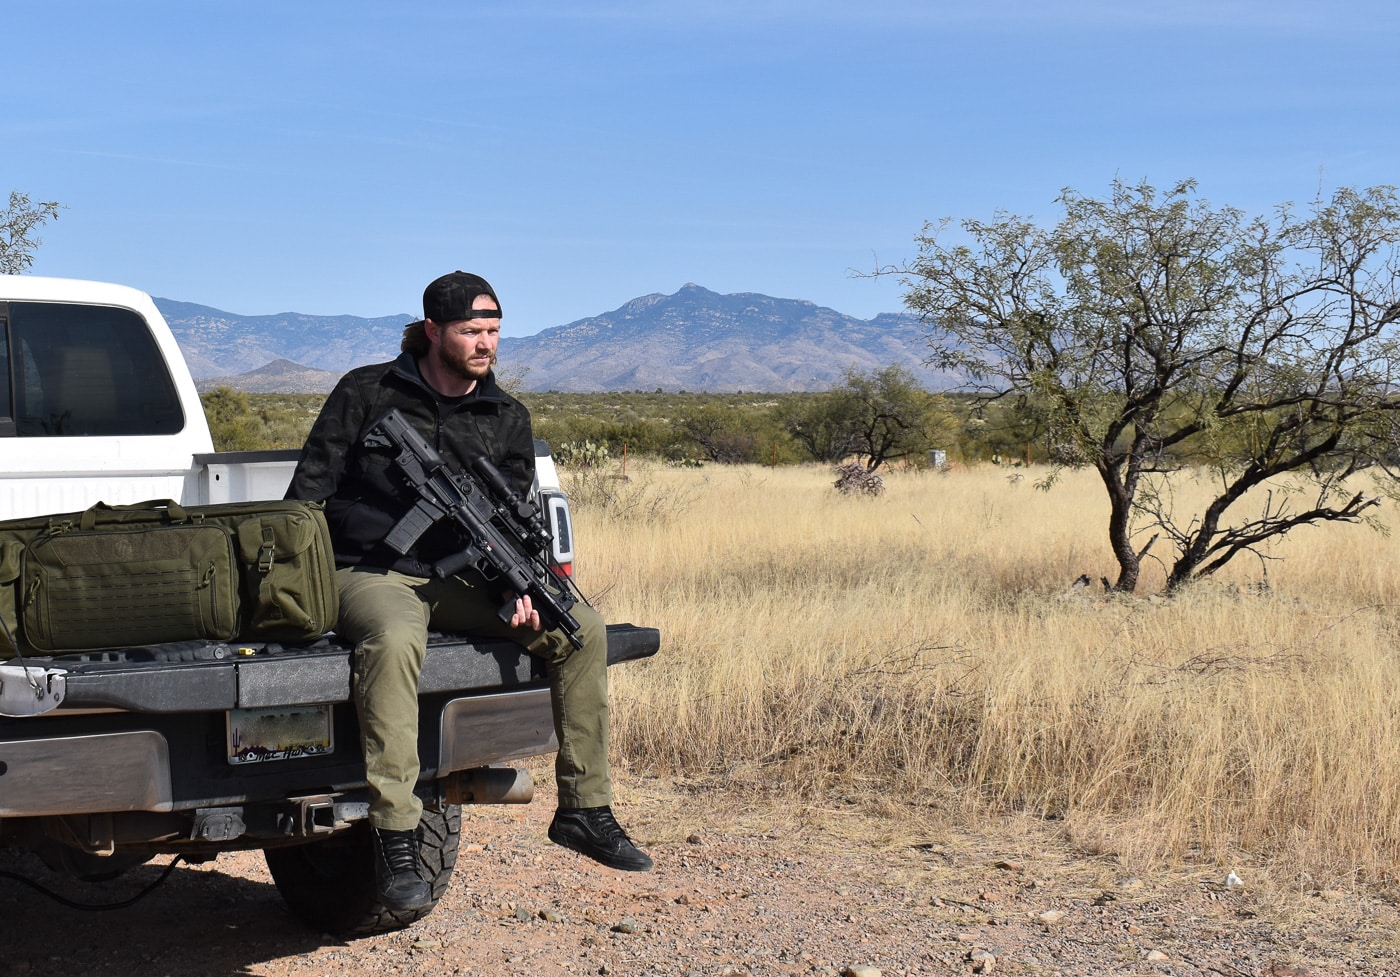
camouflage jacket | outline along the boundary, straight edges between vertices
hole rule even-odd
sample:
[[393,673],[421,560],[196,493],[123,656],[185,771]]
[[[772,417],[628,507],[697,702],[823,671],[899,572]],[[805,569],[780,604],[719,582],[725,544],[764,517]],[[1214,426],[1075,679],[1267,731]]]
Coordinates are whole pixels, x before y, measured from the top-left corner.
[[527,495],[534,476],[534,445],[528,410],[517,400],[500,389],[491,373],[465,398],[446,398],[433,391],[420,376],[414,357],[405,352],[392,362],[356,368],[343,377],[326,400],[302,451],[286,497],[324,502],[338,566],[367,565],[428,577],[433,563],[459,548],[452,527],[441,524],[423,535],[408,555],[402,557],[383,544],[384,537],[416,500],[400,476],[390,447],[365,445],[366,432],[391,408],[397,408],[440,454],[454,471],[466,470],[471,459],[484,453],[506,476],[516,490]]

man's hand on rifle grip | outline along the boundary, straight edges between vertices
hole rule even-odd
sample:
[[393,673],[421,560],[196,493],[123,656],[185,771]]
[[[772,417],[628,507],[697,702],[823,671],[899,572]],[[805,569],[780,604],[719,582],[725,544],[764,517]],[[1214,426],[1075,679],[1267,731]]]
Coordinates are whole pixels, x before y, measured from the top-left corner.
[[539,612],[533,608],[531,599],[528,594],[515,597],[515,610],[510,622],[512,627],[527,626],[533,630],[538,631],[542,628]]

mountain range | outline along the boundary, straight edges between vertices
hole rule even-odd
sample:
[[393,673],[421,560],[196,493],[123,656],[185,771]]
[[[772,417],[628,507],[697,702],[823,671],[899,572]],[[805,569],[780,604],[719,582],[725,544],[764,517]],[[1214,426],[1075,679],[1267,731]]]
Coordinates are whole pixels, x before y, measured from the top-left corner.
[[[613,311],[520,337],[510,336],[508,320],[499,349],[501,371],[525,390],[569,392],[664,391],[719,392],[784,392],[824,390],[839,385],[847,369],[869,372],[898,363],[932,389],[946,388],[956,381],[924,366],[923,326],[913,314],[882,314],[866,321],[802,300],[777,298],[755,293],[720,294],[690,283],[671,295],[652,294],[636,298]],[[327,392],[346,369],[396,356],[402,327],[417,317],[406,314],[374,318],[298,314],[242,316],[199,305],[159,298],[154,301],[169,323],[201,390],[225,385],[250,392]]]

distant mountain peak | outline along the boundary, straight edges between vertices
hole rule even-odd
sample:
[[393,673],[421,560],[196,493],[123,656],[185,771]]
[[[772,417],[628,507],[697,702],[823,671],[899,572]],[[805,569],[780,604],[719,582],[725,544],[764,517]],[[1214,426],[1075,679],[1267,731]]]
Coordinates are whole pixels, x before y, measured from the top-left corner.
[[775,392],[828,389],[840,383],[848,368],[872,370],[899,363],[932,386],[950,386],[950,380],[924,367],[922,331],[916,316],[888,313],[875,320],[859,320],[806,300],[776,298],[758,293],[718,294],[692,282],[670,295],[654,293],[636,298],[615,310],[524,337],[504,337],[501,343],[501,361],[525,366],[526,389],[583,392],[646,389],[702,391],[754,391]]
[[[840,384],[846,369],[876,370],[894,364],[905,366],[932,387],[951,385],[951,379],[928,370],[922,363],[927,349],[918,317],[905,313],[886,313],[864,321],[805,300],[777,298],[759,293],[720,294],[689,281],[673,294],[653,293],[634,298],[614,310],[524,337],[504,336],[500,346],[502,368],[522,371],[526,390],[598,392],[641,389],[776,392],[822,390]],[[341,374],[354,367],[396,357],[404,325],[415,317],[407,315],[373,318],[286,313],[269,316],[242,316],[199,305],[156,298],[198,380],[249,390],[324,392]]]
[[306,371],[308,367],[284,358],[280,358],[263,366],[259,372],[266,375],[280,375],[301,373]]

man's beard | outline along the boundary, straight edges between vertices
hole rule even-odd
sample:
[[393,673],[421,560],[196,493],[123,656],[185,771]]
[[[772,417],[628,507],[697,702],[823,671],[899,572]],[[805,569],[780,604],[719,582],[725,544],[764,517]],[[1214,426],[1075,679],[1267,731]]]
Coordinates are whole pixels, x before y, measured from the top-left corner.
[[472,362],[470,357],[466,356],[457,357],[440,351],[438,359],[440,363],[447,372],[460,379],[470,381],[482,380],[497,362],[497,353],[492,353],[489,362],[484,368]]

